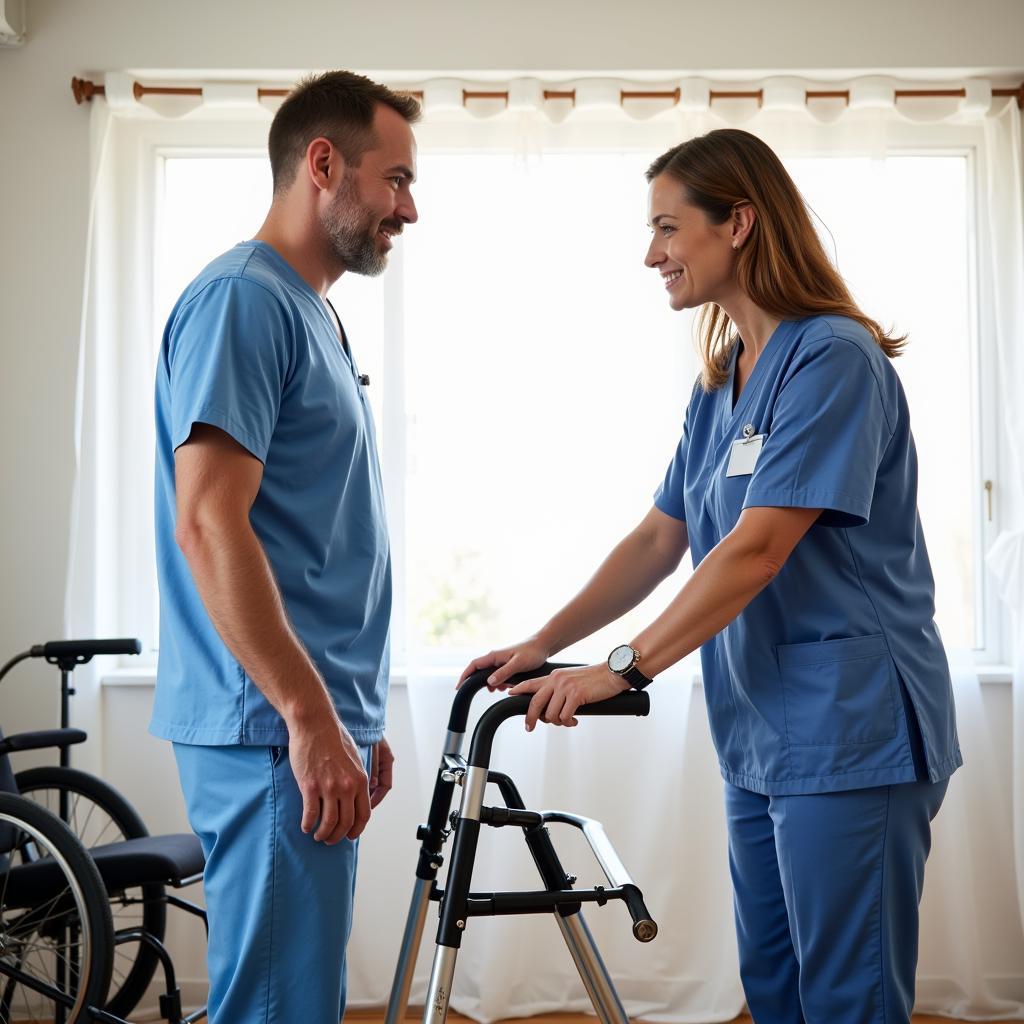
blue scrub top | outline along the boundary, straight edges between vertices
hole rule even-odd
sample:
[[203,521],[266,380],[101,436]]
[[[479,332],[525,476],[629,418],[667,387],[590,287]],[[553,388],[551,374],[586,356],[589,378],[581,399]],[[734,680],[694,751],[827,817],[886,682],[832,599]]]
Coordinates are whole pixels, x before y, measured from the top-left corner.
[[[777,576],[729,625],[700,648],[705,696],[722,774],[731,784],[768,795],[816,793],[906,782],[916,779],[914,747],[922,745],[928,779],[946,779],[961,763],[948,664],[934,620],[934,584],[917,508],[917,460],[903,388],[889,360],[864,327],[848,318],[829,316],[781,322],[760,356],[734,408],[735,345],[726,384],[708,394],[697,384],[687,410],[682,438],[654,502],[662,512],[686,522],[694,568],[734,528],[744,507],[820,507],[823,513],[798,544]],[[751,473],[726,476],[732,444],[744,436],[744,429],[765,438]]]
[[286,724],[221,640],[200,599],[186,561],[174,538],[176,519],[174,453],[200,422],[225,431],[264,464],[262,481],[249,518],[272,567],[290,622],[322,675],[341,718],[358,745],[374,743],[382,736],[389,671],[388,635],[391,605],[391,564],[372,414],[356,369],[321,298],[273,248],[261,242],[245,242],[216,259],[189,285],[172,311],[162,341],[156,383],[156,541],[160,595],[160,645],[156,694],[150,731],[160,737],[191,744],[288,744]]

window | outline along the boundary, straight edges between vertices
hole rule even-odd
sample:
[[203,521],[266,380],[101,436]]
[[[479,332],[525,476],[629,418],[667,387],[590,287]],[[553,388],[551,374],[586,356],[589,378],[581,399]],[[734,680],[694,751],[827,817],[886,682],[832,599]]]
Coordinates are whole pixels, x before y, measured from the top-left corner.
[[[698,364],[691,340],[692,317],[669,312],[658,277],[641,263],[648,243],[643,173],[652,152],[570,151],[527,162],[506,152],[421,152],[416,196],[422,220],[408,230],[383,278],[343,277],[332,293],[362,369],[371,375],[395,548],[396,587],[395,663],[453,665],[491,643],[512,642],[537,627],[580,586],[615,542],[644,515],[673,452]],[[877,159],[797,155],[786,162],[820,221],[824,239],[865,312],[912,338],[908,352],[896,364],[908,393],[920,459],[920,509],[937,582],[937,618],[947,645],[998,659],[998,626],[990,616],[980,554],[992,528],[983,514],[981,456],[989,439],[978,396],[982,381],[973,315],[969,157],[960,153],[917,153]],[[163,151],[158,162],[154,347],[176,296],[203,263],[256,230],[269,199],[269,172],[263,155],[243,151]],[[627,618],[569,655],[595,659],[658,614],[681,583],[677,575]],[[151,635],[156,637],[152,576],[148,586]]]

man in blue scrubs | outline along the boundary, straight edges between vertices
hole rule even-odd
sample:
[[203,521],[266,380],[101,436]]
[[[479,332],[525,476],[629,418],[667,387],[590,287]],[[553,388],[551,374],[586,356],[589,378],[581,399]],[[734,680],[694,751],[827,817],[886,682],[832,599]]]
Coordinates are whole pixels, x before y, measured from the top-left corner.
[[156,389],[157,446],[156,531],[161,604],[160,660],[151,732],[173,742],[189,816],[206,854],[205,890],[209,915],[210,1018],[213,1024],[337,1023],[345,1004],[345,952],[351,921],[357,838],[390,786],[393,758],[383,735],[389,669],[390,559],[380,474],[366,386],[326,291],[345,272],[376,275],[385,268],[392,237],[418,218],[410,190],[415,174],[416,101],[349,72],[333,72],[303,81],[284,101],[270,128],[269,152],[274,184],[273,204],[257,236],[213,260],[185,290],[169,317],[160,353]]

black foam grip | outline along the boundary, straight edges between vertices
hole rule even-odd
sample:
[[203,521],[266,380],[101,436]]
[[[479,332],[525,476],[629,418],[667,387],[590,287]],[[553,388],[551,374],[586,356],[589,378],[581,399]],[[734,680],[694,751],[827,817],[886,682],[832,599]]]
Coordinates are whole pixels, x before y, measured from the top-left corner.
[[[468,762],[471,766],[488,767],[494,735],[499,725],[510,718],[526,714],[533,695],[523,694],[506,698],[491,706],[481,717],[474,732]],[[591,704],[581,705],[574,713],[578,716],[646,716],[650,710],[650,698],[646,692],[630,690],[605,700]]]
[[[486,688],[487,678],[496,671],[497,665],[489,668],[479,669],[467,678],[457,692],[451,710],[448,726],[449,731],[462,733],[466,731],[471,703],[477,693]],[[548,662],[536,669],[515,675],[507,681],[510,686],[525,680],[542,677],[559,668],[578,667],[571,663],[552,663]]]
[[623,886],[625,901],[633,922],[633,934],[638,941],[645,942],[651,941],[658,935],[658,928],[644,902],[640,890],[634,885]]

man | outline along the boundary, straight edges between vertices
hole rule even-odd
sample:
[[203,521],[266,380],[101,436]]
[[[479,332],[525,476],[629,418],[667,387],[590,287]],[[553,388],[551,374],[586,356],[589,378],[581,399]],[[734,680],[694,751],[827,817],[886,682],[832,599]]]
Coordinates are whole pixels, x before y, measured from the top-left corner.
[[337,1023],[345,1001],[345,952],[351,921],[357,838],[391,786],[393,758],[383,734],[391,595],[390,560],[372,416],[344,331],[326,295],[345,271],[373,275],[384,271],[393,236],[418,218],[414,202],[416,101],[352,73],[337,71],[305,80],[288,96],[272,122],[268,144],[275,194],[257,236],[212,261],[180,296],[165,329],[158,369],[156,525],[161,601],[160,663],[151,732],[173,742],[191,824],[206,850],[211,1024]]

